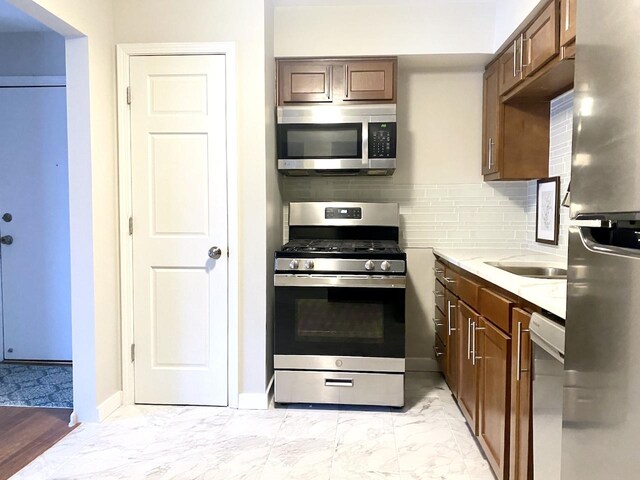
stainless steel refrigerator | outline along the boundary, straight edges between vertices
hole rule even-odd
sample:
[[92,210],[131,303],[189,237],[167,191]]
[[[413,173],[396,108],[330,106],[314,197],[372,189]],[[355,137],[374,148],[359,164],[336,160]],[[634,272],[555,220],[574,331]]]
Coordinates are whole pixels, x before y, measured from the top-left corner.
[[578,7],[574,131],[571,195],[571,215],[574,226],[570,227],[563,414],[562,451],[562,480],[640,479],[640,295],[640,0],[580,0]]

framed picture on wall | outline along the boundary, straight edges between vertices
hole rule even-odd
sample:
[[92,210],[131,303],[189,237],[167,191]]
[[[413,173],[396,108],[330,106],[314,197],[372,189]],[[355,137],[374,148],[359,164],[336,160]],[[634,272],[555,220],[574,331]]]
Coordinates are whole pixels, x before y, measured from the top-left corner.
[[536,220],[536,242],[554,245],[558,245],[559,233],[559,203],[560,177],[552,177],[538,180],[537,185]]

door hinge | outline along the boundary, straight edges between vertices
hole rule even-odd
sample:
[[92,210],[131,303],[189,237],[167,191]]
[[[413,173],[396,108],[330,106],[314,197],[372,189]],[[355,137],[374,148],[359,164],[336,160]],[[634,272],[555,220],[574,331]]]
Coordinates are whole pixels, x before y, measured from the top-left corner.
[[129,233],[129,235],[133,235],[133,217],[129,217],[128,227]]
[[130,105],[131,105],[131,87],[129,86],[127,86],[126,90],[126,94],[127,104]]
[[134,362],[135,360],[135,344],[131,344],[131,362]]

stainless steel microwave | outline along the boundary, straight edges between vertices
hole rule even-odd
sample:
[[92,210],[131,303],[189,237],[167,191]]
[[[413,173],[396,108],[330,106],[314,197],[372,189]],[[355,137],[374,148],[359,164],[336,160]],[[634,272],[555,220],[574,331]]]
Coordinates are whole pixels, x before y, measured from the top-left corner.
[[278,168],[281,173],[288,175],[392,175],[396,167],[396,147],[397,143],[396,104],[378,104],[380,105],[314,106],[286,106],[277,108],[277,142]]

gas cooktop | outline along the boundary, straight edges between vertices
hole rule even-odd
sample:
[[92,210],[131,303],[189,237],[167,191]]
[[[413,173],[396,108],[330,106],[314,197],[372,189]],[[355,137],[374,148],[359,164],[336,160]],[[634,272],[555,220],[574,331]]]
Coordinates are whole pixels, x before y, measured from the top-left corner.
[[394,255],[403,254],[402,250],[395,241],[389,240],[335,240],[319,239],[315,240],[301,239],[291,241],[284,245],[279,253],[292,253],[296,256],[304,256],[311,253],[310,257],[319,254],[331,254],[337,256],[350,256],[356,254],[363,254],[367,257],[373,254]]

